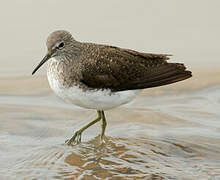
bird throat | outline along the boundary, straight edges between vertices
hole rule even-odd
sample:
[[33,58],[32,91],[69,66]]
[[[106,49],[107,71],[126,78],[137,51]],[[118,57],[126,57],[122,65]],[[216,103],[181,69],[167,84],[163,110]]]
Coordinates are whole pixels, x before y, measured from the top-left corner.
[[49,60],[48,65],[47,72],[48,78],[56,80],[60,85],[61,86],[67,88],[74,86],[77,84],[78,85],[80,75],[77,63],[73,63],[71,60],[63,59],[60,57],[54,57]]

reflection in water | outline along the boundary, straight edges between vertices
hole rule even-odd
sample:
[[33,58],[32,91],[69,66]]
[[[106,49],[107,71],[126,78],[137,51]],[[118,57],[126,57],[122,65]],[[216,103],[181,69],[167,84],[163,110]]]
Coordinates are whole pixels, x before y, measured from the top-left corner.
[[98,133],[100,128],[96,126],[91,127],[83,135],[83,143],[72,147],[62,144],[65,140],[73,134],[73,130],[77,130],[81,126],[87,123],[86,119],[92,119],[94,114],[89,111],[67,105],[57,99],[46,92],[39,95],[31,95],[27,96],[19,95],[0,95],[0,160],[0,179],[71,179],[75,178],[82,179],[101,179],[105,178],[114,179],[180,179],[199,179],[220,178],[220,116],[219,111],[220,87],[217,86],[212,88],[184,93],[177,95],[174,90],[171,95],[156,95],[153,98],[146,95],[139,96],[134,102],[125,106],[111,111],[111,113],[107,113],[108,119],[107,136],[105,139],[105,144],[100,144]]
[[105,139],[106,143],[104,144],[99,144],[99,136],[97,138],[73,147],[68,147],[63,145],[40,147],[36,147],[24,152],[23,158],[15,159],[13,163],[8,167],[7,174],[11,177],[18,177],[20,176],[27,179],[48,177],[49,178],[85,178],[92,177],[97,179],[101,179],[109,177],[132,179],[155,178],[161,179],[170,177],[178,179],[178,177],[192,178],[201,177],[208,177],[209,172],[210,173],[216,174],[219,167],[217,160],[220,160],[216,153],[216,162],[209,160],[204,161],[205,156],[212,149],[204,149],[204,147],[194,144],[178,141],[174,139],[170,140],[139,138],[112,138],[108,137]]

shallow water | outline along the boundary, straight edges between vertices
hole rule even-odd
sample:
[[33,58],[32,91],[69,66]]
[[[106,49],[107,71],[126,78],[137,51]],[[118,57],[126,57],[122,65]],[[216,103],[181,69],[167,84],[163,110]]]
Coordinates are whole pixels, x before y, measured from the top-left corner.
[[[190,0],[181,1],[171,0],[167,1],[143,0],[136,1],[132,0],[120,1],[116,0],[106,1],[97,0],[89,1],[75,1],[43,0],[34,1],[26,0],[1,1],[0,12],[1,27],[0,30],[1,48],[0,71],[0,180],[35,179],[155,179],[220,180],[220,78],[219,63],[220,1]],[[113,110],[106,112],[107,125],[105,144],[99,143],[100,124],[95,125],[87,130],[83,135],[83,143],[73,147],[68,147],[64,143],[75,131],[97,116],[94,111],[81,109],[64,103],[55,96],[49,88],[45,75],[45,66],[40,69],[35,76],[31,76],[31,72],[46,53],[45,41],[49,33],[59,29],[64,29],[70,31],[76,40],[114,45],[139,51],[144,52],[173,54],[171,62],[183,62],[193,73],[193,78],[173,85],[146,90],[131,103]]]
[[[88,129],[83,135],[83,143],[72,147],[65,146],[64,141],[72,135],[74,131],[95,118],[95,111],[87,110],[66,104],[54,96],[48,87],[45,78],[33,79],[23,77],[19,79],[1,79],[2,86],[0,96],[0,175],[1,179],[70,179],[74,178],[83,179],[194,179],[220,179],[220,87],[217,83],[201,88],[192,89],[192,83],[195,87],[198,82],[193,79],[171,86],[145,91],[131,103],[116,109],[106,112],[108,124],[104,144],[100,144],[99,137],[100,128],[98,124]],[[25,89],[18,91],[9,87],[7,82],[23,85]],[[31,80],[35,86],[34,91],[29,91],[31,87],[27,86]]]

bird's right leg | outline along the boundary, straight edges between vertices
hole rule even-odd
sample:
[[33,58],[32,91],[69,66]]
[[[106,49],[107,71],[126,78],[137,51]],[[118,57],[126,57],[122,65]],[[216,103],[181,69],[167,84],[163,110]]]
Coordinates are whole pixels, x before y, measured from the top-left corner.
[[103,140],[104,140],[105,129],[106,129],[107,124],[104,112],[102,109],[101,113],[102,125],[102,129],[100,137],[101,137],[101,141],[104,142]]

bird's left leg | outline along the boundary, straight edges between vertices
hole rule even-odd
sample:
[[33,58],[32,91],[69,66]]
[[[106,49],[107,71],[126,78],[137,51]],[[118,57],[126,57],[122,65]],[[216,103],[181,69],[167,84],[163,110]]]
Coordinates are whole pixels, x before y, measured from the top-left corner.
[[77,144],[81,142],[81,138],[82,132],[94,124],[101,120],[102,116],[102,112],[101,111],[97,111],[98,117],[94,120],[79,130],[75,132],[75,133],[70,139],[65,142],[67,145]]

